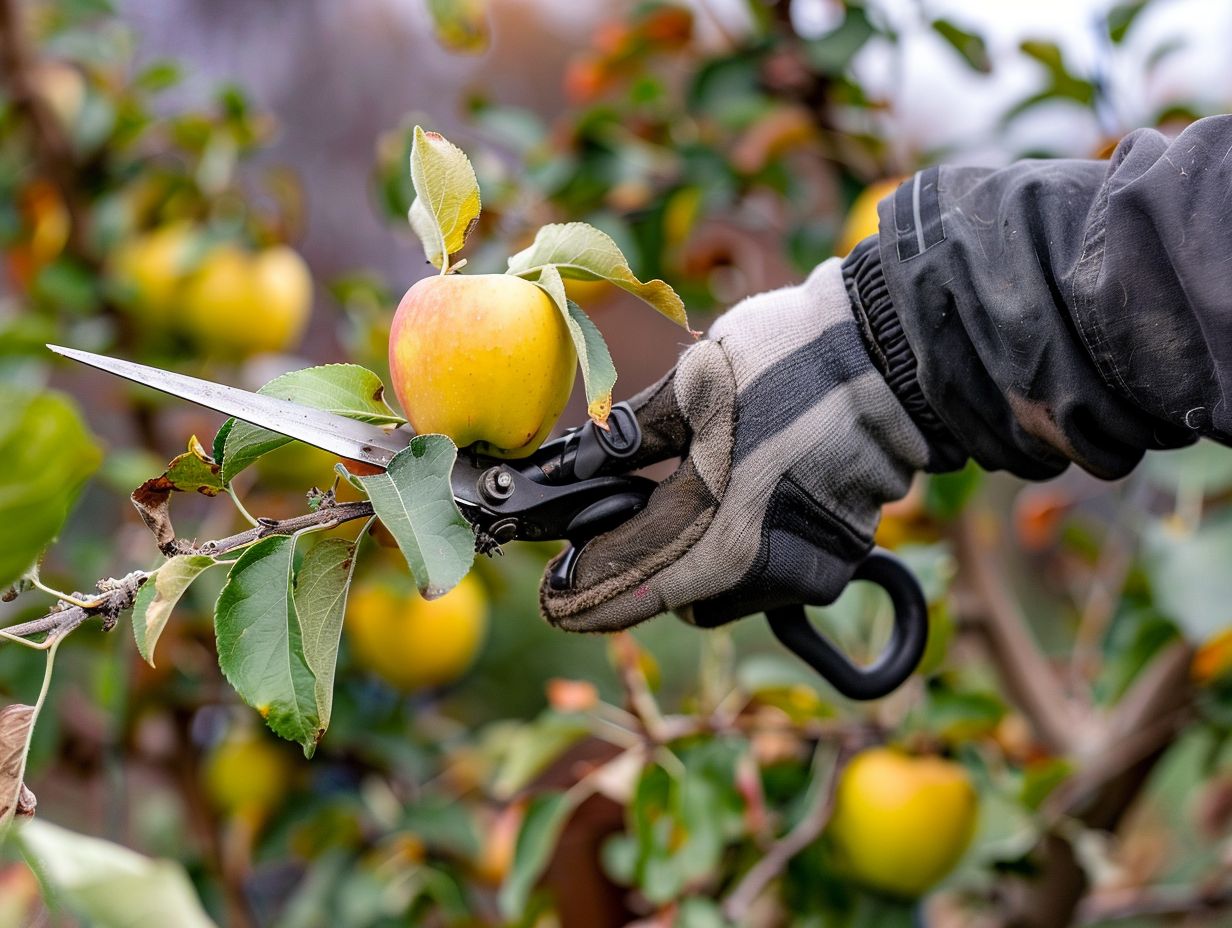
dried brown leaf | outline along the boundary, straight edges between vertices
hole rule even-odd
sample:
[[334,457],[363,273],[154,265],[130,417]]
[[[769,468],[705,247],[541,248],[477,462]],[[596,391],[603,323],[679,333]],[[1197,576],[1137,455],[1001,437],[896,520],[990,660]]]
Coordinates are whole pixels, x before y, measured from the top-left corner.
[[23,779],[29,734],[34,722],[36,711],[31,705],[12,704],[0,709],[0,826],[6,824],[14,814],[23,815],[32,815],[36,801],[34,795],[24,786]]

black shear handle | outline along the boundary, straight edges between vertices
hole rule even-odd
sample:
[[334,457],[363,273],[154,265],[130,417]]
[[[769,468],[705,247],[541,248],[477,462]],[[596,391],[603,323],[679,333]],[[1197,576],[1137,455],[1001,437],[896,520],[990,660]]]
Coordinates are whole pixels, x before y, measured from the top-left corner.
[[813,627],[802,605],[775,608],[766,613],[771,628],[778,640],[809,664],[839,692],[850,699],[871,700],[885,696],[902,684],[917,667],[924,653],[928,634],[928,616],[925,598],[916,578],[903,562],[885,550],[878,548],[872,551],[856,569],[852,580],[866,580],[881,586],[889,595],[895,612],[892,638],[874,663],[864,667],[854,664]]

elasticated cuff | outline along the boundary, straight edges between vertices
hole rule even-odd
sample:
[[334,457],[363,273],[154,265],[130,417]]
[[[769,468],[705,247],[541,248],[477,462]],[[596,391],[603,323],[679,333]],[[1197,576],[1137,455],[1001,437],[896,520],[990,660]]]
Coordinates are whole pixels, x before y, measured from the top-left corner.
[[967,456],[950,431],[938,417],[926,399],[917,375],[917,360],[904,332],[883,273],[878,237],[874,235],[863,240],[844,261],[842,267],[843,279],[871,356],[893,392],[929,443],[931,451],[928,471],[935,472],[961,467]]

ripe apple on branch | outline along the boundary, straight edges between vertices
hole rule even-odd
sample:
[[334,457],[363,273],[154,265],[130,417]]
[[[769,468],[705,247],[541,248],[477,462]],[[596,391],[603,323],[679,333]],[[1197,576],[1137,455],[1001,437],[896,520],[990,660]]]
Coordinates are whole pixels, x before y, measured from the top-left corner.
[[533,452],[551,431],[567,403],[580,361],[590,417],[602,427],[610,411],[616,372],[601,333],[565,291],[564,280],[607,281],[632,293],[687,330],[684,304],[672,288],[659,279],[643,283],[634,276],[615,242],[602,231],[581,222],[543,226],[529,247],[509,259],[508,273],[463,277],[456,274],[466,262],[450,263],[480,216],[480,195],[475,175],[464,153],[438,134],[415,127],[410,168],[417,196],[408,217],[440,275],[422,280],[407,291],[398,308],[390,335],[389,359],[394,391],[417,432],[440,432],[462,446],[478,445],[485,453],[514,458]]

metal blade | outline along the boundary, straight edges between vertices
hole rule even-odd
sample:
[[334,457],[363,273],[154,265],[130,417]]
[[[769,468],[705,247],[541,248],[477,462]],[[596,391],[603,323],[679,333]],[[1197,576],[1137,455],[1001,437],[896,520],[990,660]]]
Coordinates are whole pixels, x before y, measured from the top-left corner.
[[49,344],[47,348],[60,355],[303,442],[344,457],[383,467],[387,466],[394,455],[405,447],[410,437],[407,431],[389,432],[374,425],[353,420],[340,415],[291,402],[136,363],[78,350]]

